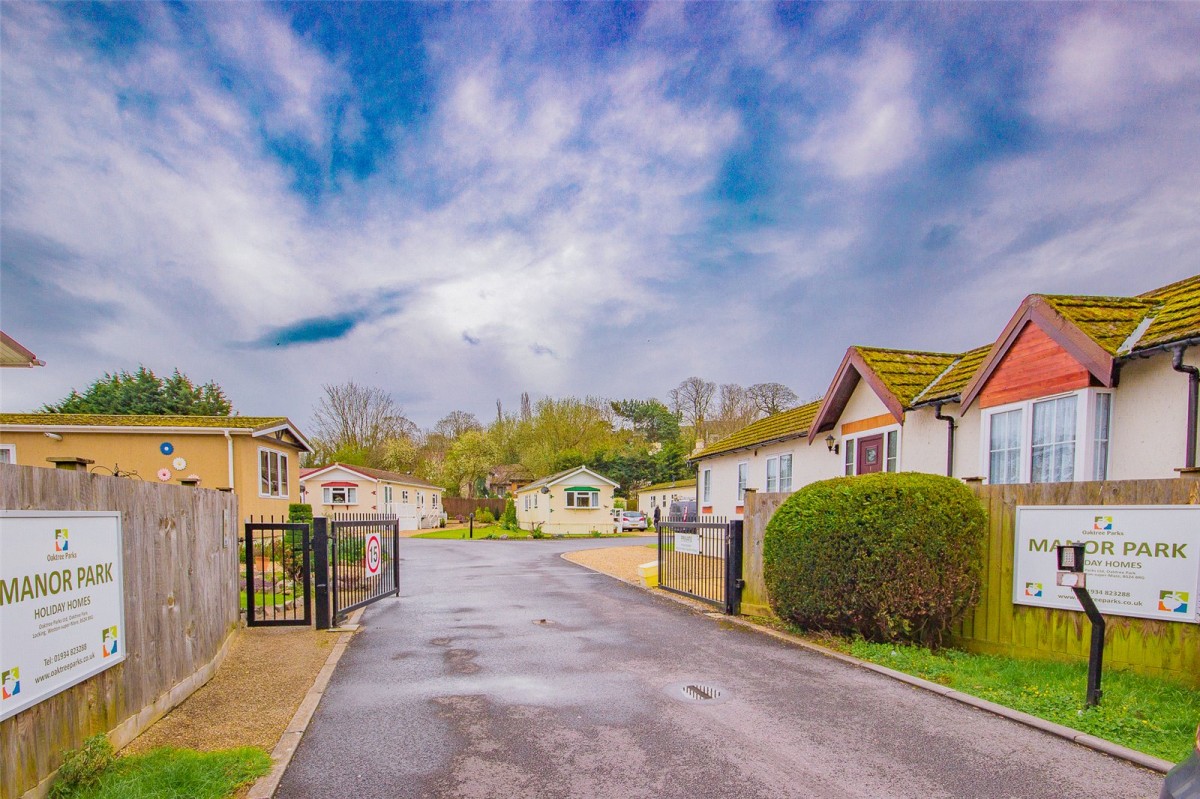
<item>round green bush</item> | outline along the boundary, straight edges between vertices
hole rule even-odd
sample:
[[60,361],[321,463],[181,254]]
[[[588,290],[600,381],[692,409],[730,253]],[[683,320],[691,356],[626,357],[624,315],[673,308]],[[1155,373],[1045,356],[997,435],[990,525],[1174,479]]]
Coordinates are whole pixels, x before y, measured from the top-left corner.
[[808,629],[860,635],[871,641],[907,640],[937,646],[945,632],[977,601],[981,569],[981,546],[987,521],[981,504],[963,483],[947,477],[916,473],[880,473],[818,482],[806,486],[784,502],[767,525],[764,543],[764,575],[775,614]]

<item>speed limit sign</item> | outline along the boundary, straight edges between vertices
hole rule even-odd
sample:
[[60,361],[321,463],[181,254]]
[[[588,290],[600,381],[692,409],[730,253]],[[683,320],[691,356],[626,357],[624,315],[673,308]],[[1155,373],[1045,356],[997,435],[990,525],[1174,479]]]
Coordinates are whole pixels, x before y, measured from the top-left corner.
[[366,538],[365,553],[365,567],[367,575],[372,576],[379,574],[382,562],[382,554],[380,536],[376,533],[369,533]]

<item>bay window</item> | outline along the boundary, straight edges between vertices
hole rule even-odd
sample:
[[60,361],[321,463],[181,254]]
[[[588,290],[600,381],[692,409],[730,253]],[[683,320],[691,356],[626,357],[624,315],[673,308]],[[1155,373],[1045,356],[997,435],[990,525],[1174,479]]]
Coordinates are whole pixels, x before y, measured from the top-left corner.
[[566,493],[566,507],[576,509],[587,509],[599,507],[599,494],[598,490],[585,488],[577,488],[573,489],[568,489]]
[[357,504],[357,488],[340,486],[330,487],[323,487],[323,504],[328,505],[350,505]]
[[1111,392],[1094,389],[1084,389],[1063,395],[1024,401],[984,410],[984,458],[989,484],[1073,482],[1077,479],[1103,480],[1107,478],[1112,400]]

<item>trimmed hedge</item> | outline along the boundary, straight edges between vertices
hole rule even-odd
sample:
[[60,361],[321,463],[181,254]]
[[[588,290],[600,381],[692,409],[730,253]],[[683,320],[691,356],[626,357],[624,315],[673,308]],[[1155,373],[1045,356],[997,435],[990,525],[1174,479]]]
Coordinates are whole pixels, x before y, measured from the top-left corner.
[[784,501],[767,526],[764,543],[764,574],[775,614],[804,628],[860,635],[870,641],[906,640],[937,646],[951,625],[960,619],[978,598],[981,569],[981,546],[987,522],[981,502],[958,480],[930,474],[884,473],[826,480],[808,485]]

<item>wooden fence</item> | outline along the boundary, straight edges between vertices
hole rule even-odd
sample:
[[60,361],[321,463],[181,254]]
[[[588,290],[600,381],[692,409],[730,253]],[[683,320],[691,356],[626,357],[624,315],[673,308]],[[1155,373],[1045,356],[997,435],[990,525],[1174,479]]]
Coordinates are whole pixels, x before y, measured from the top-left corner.
[[40,785],[60,764],[63,751],[78,747],[87,736],[105,731],[118,749],[207,681],[223,657],[239,619],[237,504],[232,493],[38,467],[0,465],[0,507],[11,510],[118,511],[122,516],[126,661],[0,722],[0,796],[15,797]]
[[[984,504],[990,520],[984,550],[983,588],[979,603],[953,634],[952,641],[968,650],[1018,656],[1087,660],[1091,628],[1083,613],[1013,604],[1013,565],[1016,507],[1022,505],[1200,505],[1200,481],[1190,478],[1176,479],[1020,485],[980,485],[973,488]],[[1200,687],[1200,625],[1106,615],[1105,666],[1174,677]]]
[[442,497],[443,509],[451,520],[461,515],[465,521],[469,514],[486,508],[498,519],[504,511],[506,500],[501,498],[472,498]]
[[[989,522],[983,549],[983,585],[979,602],[952,634],[951,643],[967,650],[1024,657],[1087,660],[1091,628],[1082,612],[1016,605],[1012,602],[1015,507],[1025,505],[1200,505],[1200,479],[1182,478],[1177,479],[1021,485],[972,486],[987,510]],[[1200,625],[1107,615],[1105,666],[1151,674],[1168,675],[1200,687]],[[759,494],[747,490],[743,540],[744,553],[742,613],[763,616],[770,613],[769,598],[763,575],[763,541],[766,525],[788,494]]]

